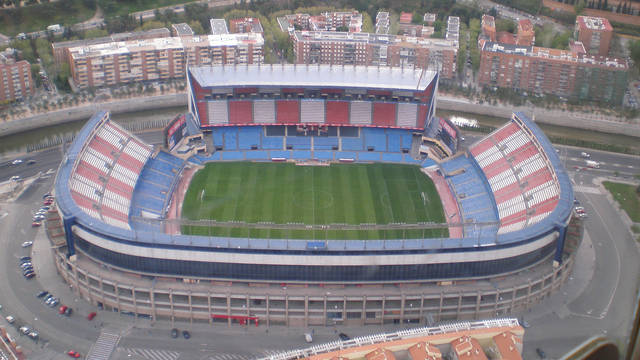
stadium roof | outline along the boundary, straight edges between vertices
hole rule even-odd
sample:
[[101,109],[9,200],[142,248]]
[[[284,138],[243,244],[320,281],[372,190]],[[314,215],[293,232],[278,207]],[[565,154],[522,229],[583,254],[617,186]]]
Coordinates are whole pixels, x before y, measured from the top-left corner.
[[257,87],[266,86],[289,87],[326,87],[375,88],[425,91],[436,75],[434,71],[394,67],[374,67],[342,65],[286,65],[248,65],[226,66],[198,66],[189,68],[190,75],[203,87]]

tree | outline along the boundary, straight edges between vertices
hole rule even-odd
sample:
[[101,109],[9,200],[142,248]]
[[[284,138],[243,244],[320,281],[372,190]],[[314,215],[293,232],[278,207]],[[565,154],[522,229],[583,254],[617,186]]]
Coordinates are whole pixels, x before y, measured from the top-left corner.
[[636,40],[634,41],[630,41],[628,47],[629,47],[630,57],[632,58],[637,69],[640,70],[640,40]]
[[412,18],[412,23],[415,24],[423,24],[423,15],[422,15],[418,12],[414,12]]
[[194,32],[196,34],[200,35],[205,34],[205,31],[200,22],[196,21],[192,21],[188,23]]

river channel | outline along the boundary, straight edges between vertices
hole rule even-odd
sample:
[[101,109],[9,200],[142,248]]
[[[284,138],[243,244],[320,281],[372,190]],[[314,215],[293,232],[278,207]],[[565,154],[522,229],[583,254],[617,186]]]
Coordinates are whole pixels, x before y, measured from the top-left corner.
[[[32,130],[24,133],[16,134],[0,138],[0,158],[10,157],[17,154],[25,153],[36,144],[43,144],[52,139],[61,138],[69,138],[80,130],[86,120]],[[602,133],[558,126],[539,124],[548,137],[559,137],[568,139],[583,140],[594,143],[607,144],[615,144],[633,149],[640,154],[640,141],[636,138],[628,136]],[[172,107],[160,109],[112,115],[112,119],[122,124],[139,123],[148,123],[158,120],[168,121],[176,115],[185,112],[185,107]],[[438,110],[437,116],[447,117],[456,116],[468,119],[474,119],[478,121],[479,126],[497,127],[505,123],[506,119],[494,117],[450,111]]]

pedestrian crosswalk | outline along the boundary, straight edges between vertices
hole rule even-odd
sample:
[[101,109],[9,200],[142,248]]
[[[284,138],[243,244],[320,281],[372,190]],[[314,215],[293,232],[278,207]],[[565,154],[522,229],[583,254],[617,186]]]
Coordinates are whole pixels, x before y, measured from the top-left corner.
[[255,358],[254,356],[248,355],[233,354],[227,353],[216,353],[215,355],[211,355],[206,359],[209,360],[250,360]]
[[118,334],[105,331],[101,331],[100,335],[94,344],[91,348],[86,358],[88,360],[108,360],[112,353],[120,338],[120,335]]
[[126,353],[128,357],[137,356],[136,358],[140,358],[148,360],[176,360],[180,357],[180,353],[175,351],[144,348],[120,348],[120,350]]

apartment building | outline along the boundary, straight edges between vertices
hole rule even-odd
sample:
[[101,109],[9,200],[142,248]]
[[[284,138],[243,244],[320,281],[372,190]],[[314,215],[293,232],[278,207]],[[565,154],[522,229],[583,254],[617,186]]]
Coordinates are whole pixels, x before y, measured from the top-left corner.
[[607,56],[609,51],[611,41],[613,34],[613,29],[607,18],[583,16],[577,16],[574,31],[574,38],[578,41],[582,42],[588,54],[593,55]]
[[523,19],[518,22],[516,37],[516,45],[525,46],[530,46],[534,45],[535,41],[535,32],[533,24],[529,19]]
[[494,17],[489,15],[482,15],[481,28],[482,31],[480,35],[482,39],[489,41],[495,42],[497,38],[496,32],[495,21]]
[[455,46],[459,48],[459,40],[460,22],[460,18],[458,17],[453,16],[449,16],[447,20],[447,30],[445,36],[446,39],[451,41],[454,42]]
[[452,78],[456,71],[456,64],[457,48],[454,41],[443,39],[434,39],[387,35],[364,33],[295,31],[292,36],[296,63],[309,64],[359,65],[415,67],[439,71],[442,78]]
[[150,81],[184,77],[186,63],[197,65],[246,64],[263,63],[262,47],[265,43],[261,34],[248,33],[246,34],[224,34],[218,35],[173,37],[109,43],[69,48],[67,52],[74,84],[79,87],[93,87],[143,81]]
[[376,16],[375,33],[378,34],[388,34],[390,29],[390,19],[389,12],[383,11],[379,11]]
[[196,34],[195,33],[189,25],[185,23],[181,23],[177,24],[172,24],[171,31],[171,35],[173,36],[184,37],[188,37],[193,36]]
[[13,101],[25,98],[34,94],[34,88],[31,73],[31,64],[25,60],[16,61],[10,52],[0,53],[0,101]]
[[571,50],[562,50],[528,46],[522,46],[486,41],[482,41],[479,83],[483,85],[515,89],[532,93],[540,93],[554,94],[561,97],[569,97],[581,100],[600,101],[616,104],[621,104],[627,85],[627,77],[628,65],[625,60],[591,55],[586,54],[581,43],[577,42],[571,44]]
[[263,28],[258,18],[254,18],[244,17],[246,18],[232,19],[229,22],[230,33],[258,33],[263,34],[264,32]]
[[319,15],[300,14],[292,14],[277,18],[282,31],[291,33],[296,30],[309,31],[336,31],[340,28],[345,28],[350,32],[361,32],[363,19],[361,14],[355,10],[348,12],[324,12]]
[[145,31],[118,33],[103,37],[83,40],[74,40],[54,43],[51,45],[56,65],[60,65],[67,62],[68,58],[67,49],[79,47],[88,47],[94,45],[125,41],[150,39],[171,37],[171,32],[166,28],[159,28]]

